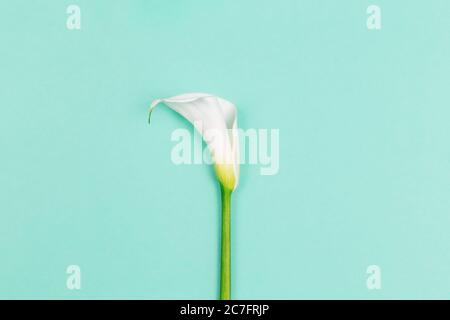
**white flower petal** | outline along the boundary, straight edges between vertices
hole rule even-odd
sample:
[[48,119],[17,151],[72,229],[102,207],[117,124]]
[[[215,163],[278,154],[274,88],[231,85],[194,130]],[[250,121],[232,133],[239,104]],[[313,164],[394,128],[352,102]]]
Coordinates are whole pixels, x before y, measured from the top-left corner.
[[212,156],[215,166],[216,173],[221,184],[225,187],[231,190],[235,189],[238,183],[239,177],[239,144],[236,107],[230,102],[214,95],[202,93],[189,93],[169,98],[155,100],[151,103],[150,114],[157,105],[163,103],[187,119],[200,133],[208,146]]

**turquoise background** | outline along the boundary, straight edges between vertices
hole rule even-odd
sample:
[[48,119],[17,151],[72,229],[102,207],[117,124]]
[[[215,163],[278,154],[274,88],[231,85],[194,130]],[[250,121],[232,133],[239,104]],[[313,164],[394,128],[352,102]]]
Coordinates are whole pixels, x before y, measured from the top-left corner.
[[[370,298],[448,298],[450,293],[450,128],[449,58],[450,2],[446,0],[387,1],[249,0],[244,1],[208,0],[112,0],[36,1],[0,1],[0,298],[87,298],[214,299],[218,297],[219,191],[211,168],[205,165],[175,166],[170,160],[172,130],[191,127],[167,107],[155,110],[151,127],[146,124],[150,100],[193,91],[210,92],[226,98],[238,105],[240,128],[280,129],[280,172],[274,176],[260,176],[258,166],[242,165],[241,184],[233,197],[233,297],[237,299]],[[66,267],[72,263],[82,267],[82,291],[71,291],[66,288]],[[73,2],[82,8],[82,30],[66,30],[66,7]],[[368,31],[366,8],[374,2],[382,8],[382,31]],[[366,286],[366,268],[373,263],[382,268],[382,289],[369,291]]]

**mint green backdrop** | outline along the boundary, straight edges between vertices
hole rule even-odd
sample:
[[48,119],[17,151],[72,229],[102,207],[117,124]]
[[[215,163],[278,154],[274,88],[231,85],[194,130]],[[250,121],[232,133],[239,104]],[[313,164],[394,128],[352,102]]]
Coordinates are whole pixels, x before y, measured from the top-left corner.
[[[170,160],[172,130],[191,127],[173,112],[163,107],[156,110],[150,128],[147,124],[147,112],[151,99],[195,91],[214,93],[235,102],[239,109],[239,123],[242,128],[280,129],[280,172],[274,176],[260,176],[258,166],[242,166],[241,184],[233,197],[233,297],[237,299],[364,298],[449,298],[450,288],[450,133],[449,56],[450,4],[447,0],[415,1],[220,0],[42,1],[17,0],[0,2],[0,298],[191,298],[214,299],[218,296],[219,191],[210,166],[175,166]],[[82,271],[82,290],[73,292],[66,288],[66,266],[78,264]],[[369,291],[366,286],[366,268],[374,263],[382,268],[382,290]],[[81,6],[82,30],[66,30],[66,8],[71,3]],[[373,3],[382,7],[382,30],[368,31],[366,8]]]

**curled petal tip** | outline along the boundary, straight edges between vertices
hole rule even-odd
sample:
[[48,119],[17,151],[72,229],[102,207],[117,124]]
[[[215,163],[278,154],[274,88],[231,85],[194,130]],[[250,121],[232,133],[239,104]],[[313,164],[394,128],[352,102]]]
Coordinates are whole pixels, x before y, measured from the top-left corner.
[[151,109],[149,110],[148,119],[148,124],[150,125],[151,116],[153,109]]
[[160,99],[155,99],[157,100],[153,100],[150,106],[148,117],[148,124],[150,124],[151,116],[154,109],[158,104],[162,102],[162,100]]

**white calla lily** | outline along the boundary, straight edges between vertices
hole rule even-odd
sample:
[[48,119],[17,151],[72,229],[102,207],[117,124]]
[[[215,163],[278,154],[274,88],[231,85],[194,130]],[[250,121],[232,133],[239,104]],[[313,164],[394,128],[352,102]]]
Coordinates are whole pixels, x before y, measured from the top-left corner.
[[213,95],[202,93],[189,93],[169,98],[154,100],[151,104],[149,117],[156,106],[162,103],[177,112],[194,125],[197,130],[202,136],[210,151],[214,165],[216,174],[221,186],[222,204],[222,223],[221,248],[220,299],[231,300],[231,237],[230,232],[231,226],[230,222],[231,210],[231,194],[236,189],[239,178],[239,142],[237,122],[237,114],[236,107],[230,102],[222,98]]
[[230,190],[234,190],[237,186],[239,178],[239,144],[236,107],[230,102],[222,98],[213,95],[202,93],[189,93],[169,98],[155,100],[151,103],[150,114],[156,106],[162,103],[178,113],[194,125],[197,130],[202,136],[210,151],[218,179],[222,186]]

